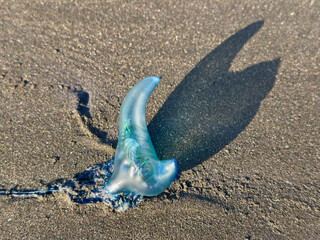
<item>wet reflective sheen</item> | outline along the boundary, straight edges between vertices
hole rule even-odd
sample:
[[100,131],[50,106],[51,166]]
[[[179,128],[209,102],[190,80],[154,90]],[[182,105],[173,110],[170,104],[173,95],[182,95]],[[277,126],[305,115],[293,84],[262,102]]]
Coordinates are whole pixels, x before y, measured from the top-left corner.
[[106,191],[111,194],[124,193],[134,193],[145,196],[154,196],[159,194],[165,190],[172,182],[176,177],[178,170],[177,161],[174,159],[160,161],[157,156],[149,135],[146,122],[145,115],[146,104],[150,95],[159,82],[161,78],[153,76],[142,80],[133,87],[125,98],[121,106],[119,120],[119,140],[115,155],[114,170],[112,176],[105,187]]

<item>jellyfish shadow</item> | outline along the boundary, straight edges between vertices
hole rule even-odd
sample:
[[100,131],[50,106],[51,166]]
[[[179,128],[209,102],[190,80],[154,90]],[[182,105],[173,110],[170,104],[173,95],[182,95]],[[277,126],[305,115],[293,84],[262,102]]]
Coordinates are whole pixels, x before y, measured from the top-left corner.
[[[212,51],[193,68],[170,95],[164,104],[149,124],[149,132],[160,159],[169,159],[173,157],[178,160],[180,172],[190,169],[208,159],[228,144],[241,133],[254,117],[258,110],[261,102],[267,95],[273,87],[280,62],[279,58],[251,66],[240,72],[228,72],[232,61],[244,45],[263,25],[263,21],[259,21],[249,25],[232,36]],[[115,207],[121,207],[121,202],[130,202],[131,207],[137,206],[143,200],[142,196],[124,196],[114,201],[104,197],[97,189],[102,189],[113,172],[113,158],[107,162],[94,165],[85,171],[75,175],[73,180],[60,179],[48,184],[48,189],[52,189],[56,186],[66,189],[72,201],[81,204],[101,202],[106,202]],[[78,91],[79,104],[78,109],[81,116],[91,119],[88,103],[89,95],[83,91]],[[186,194],[190,197],[194,197],[217,204],[229,210],[230,206],[224,205],[216,199],[207,198],[200,195]],[[88,127],[91,132],[101,138],[107,138],[107,133],[101,132],[90,125]]]
[[[279,58],[251,66],[240,72],[228,72],[232,61],[243,46],[263,25],[263,21],[259,21],[249,25],[232,36],[212,51],[193,68],[170,95],[164,104],[149,124],[149,132],[160,159],[169,159],[173,157],[178,160],[180,172],[193,168],[211,157],[222,149],[240,134],[251,121],[257,112],[261,102],[267,95],[273,87],[280,62]],[[101,189],[113,172],[113,158],[107,162],[94,165],[88,169],[75,175],[72,180],[58,179],[46,184],[47,190],[13,190],[0,189],[0,195],[18,195],[26,197],[31,197],[45,195],[64,190],[73,202],[81,204],[101,202],[107,202],[114,207],[120,208],[122,203],[130,200],[130,207],[136,206],[143,200],[142,196],[122,196],[116,200],[109,199],[96,189]],[[89,101],[89,94],[82,90],[75,90],[79,100],[77,110],[90,131],[105,143],[117,144],[106,137],[107,133],[95,128],[88,120],[92,119],[88,105]],[[189,193],[188,197],[194,197],[217,204],[229,209],[231,207],[222,205],[218,200],[204,197]]]
[[263,21],[259,21],[249,25],[236,33],[212,51],[193,68],[170,95],[148,126],[151,138],[160,159],[177,158],[180,172],[194,167],[213,156],[239,135],[252,120],[257,112],[261,102],[273,88],[280,62],[279,58],[251,66],[240,72],[229,72],[233,60],[244,45],[263,25]]

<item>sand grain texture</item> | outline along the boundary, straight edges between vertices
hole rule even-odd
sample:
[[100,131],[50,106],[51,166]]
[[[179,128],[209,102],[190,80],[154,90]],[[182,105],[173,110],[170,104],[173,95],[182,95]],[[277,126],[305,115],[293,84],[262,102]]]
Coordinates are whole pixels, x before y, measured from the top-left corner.
[[103,162],[112,157],[117,140],[117,121],[121,102],[128,90],[143,77],[157,75],[164,77],[148,102],[147,117],[151,136],[160,159],[177,158],[180,169],[179,178],[160,196],[146,200],[136,209],[119,214],[103,204],[78,205],[71,202],[62,194],[36,199],[19,199],[0,196],[0,239],[320,239],[319,117],[320,9],[319,1],[310,0],[280,1],[121,1],[0,1],[0,189],[28,189],[41,188],[58,179],[71,179],[78,173],[95,164]]

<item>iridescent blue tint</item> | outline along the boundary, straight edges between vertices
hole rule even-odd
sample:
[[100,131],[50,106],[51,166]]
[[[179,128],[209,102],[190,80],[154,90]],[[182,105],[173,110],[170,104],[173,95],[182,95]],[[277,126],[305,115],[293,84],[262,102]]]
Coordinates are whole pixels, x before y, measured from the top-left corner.
[[114,171],[110,179],[105,187],[106,191],[111,194],[124,193],[134,193],[145,196],[154,196],[159,194],[165,190],[172,182],[176,177],[178,170],[176,159],[164,160],[160,161],[157,156],[148,132],[145,115],[146,104],[150,95],[160,81],[160,77],[152,76],[142,80],[131,89],[125,98],[120,108],[119,125],[119,139],[115,156]]

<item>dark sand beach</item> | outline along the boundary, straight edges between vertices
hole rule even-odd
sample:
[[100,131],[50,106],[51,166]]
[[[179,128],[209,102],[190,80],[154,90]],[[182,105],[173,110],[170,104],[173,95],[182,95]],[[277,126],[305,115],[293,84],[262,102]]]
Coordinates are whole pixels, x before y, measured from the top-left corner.
[[313,0],[275,1],[237,1],[233,0],[219,1],[118,1],[112,0],[98,1],[16,1],[0,1],[0,190],[46,189],[49,183],[70,180],[91,166],[107,161],[114,155],[118,134],[118,116],[121,103],[127,92],[142,78],[155,75],[163,77],[149,100],[146,113],[149,132],[160,159],[176,158],[179,165],[179,176],[164,193],[147,199],[135,209],[118,212],[103,203],[79,204],[72,202],[65,193],[57,193],[37,198],[19,198],[0,195],[0,239],[320,239],[320,233],[320,75],[320,2]]

